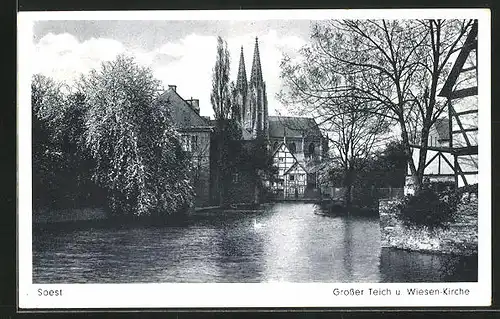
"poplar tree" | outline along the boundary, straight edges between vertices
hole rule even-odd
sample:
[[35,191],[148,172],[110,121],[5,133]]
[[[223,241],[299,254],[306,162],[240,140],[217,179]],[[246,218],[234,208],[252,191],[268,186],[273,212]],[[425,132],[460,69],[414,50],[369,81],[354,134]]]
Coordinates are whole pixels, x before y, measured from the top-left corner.
[[219,205],[223,206],[225,203],[225,196],[228,176],[227,169],[229,159],[227,147],[228,147],[230,126],[228,121],[231,117],[232,110],[231,103],[232,97],[230,87],[230,56],[227,44],[220,36],[217,39],[217,48],[215,65],[213,69],[212,82],[211,102],[213,109],[216,123],[217,155],[217,162],[216,183],[218,191],[219,201]]

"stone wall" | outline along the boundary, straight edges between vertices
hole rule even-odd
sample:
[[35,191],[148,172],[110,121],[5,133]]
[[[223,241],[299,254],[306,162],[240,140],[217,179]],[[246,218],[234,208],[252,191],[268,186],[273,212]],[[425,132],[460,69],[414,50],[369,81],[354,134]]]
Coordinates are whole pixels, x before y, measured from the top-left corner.
[[380,200],[379,205],[381,236],[381,246],[416,251],[463,255],[472,255],[477,254],[478,231],[477,227],[478,201],[476,194],[472,193],[467,193],[462,196],[461,200],[457,206],[457,210],[454,214],[454,221],[446,224],[447,227],[431,230],[425,227],[407,226],[402,223],[398,218],[397,200]]

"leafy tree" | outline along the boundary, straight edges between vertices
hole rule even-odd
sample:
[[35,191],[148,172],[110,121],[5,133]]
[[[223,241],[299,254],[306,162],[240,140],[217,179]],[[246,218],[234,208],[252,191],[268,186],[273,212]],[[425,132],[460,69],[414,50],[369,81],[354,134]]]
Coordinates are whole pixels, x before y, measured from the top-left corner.
[[404,151],[404,147],[401,142],[391,141],[382,149],[376,151],[374,155],[366,164],[360,175],[361,185],[364,187],[370,187],[372,186],[385,188],[386,187],[402,188],[404,186],[407,167],[407,158]]
[[36,209],[45,208],[70,207],[77,205],[92,205],[99,204],[95,195],[99,193],[95,188],[89,177],[92,165],[81,146],[84,126],[84,116],[85,110],[84,99],[81,93],[73,93],[71,88],[64,84],[55,81],[48,77],[38,74],[32,77],[32,99],[33,119],[32,123],[33,177],[34,205]]
[[62,123],[62,116],[64,108],[64,96],[61,89],[61,84],[56,82],[50,78],[39,74],[33,76],[31,86],[32,120],[32,149],[33,185],[34,205],[36,209],[51,205],[57,199],[59,190],[58,183],[58,173],[63,165],[64,161],[57,133]]
[[386,119],[398,125],[401,132],[401,137],[407,157],[411,159],[411,143],[420,143],[420,152],[418,163],[409,162],[410,171],[417,189],[422,188],[429,131],[434,122],[442,115],[446,107],[445,102],[437,99],[438,89],[445,79],[449,71],[449,63],[451,55],[458,50],[473,22],[472,20],[339,20],[320,22],[314,25],[311,36],[312,44],[302,49],[300,60],[293,60],[285,55],[281,67],[286,89],[281,94],[284,100],[303,104],[310,110],[332,109],[330,114],[332,122],[337,114],[345,112],[343,108],[339,107],[346,98],[356,101],[356,109],[348,111],[375,115]]
[[91,178],[95,163],[89,151],[85,146],[84,140],[85,126],[85,120],[87,109],[86,98],[84,92],[74,90],[66,96],[66,106],[61,127],[61,149],[67,160],[67,175],[72,177],[67,179],[70,185],[66,185],[71,194],[71,200],[78,206],[96,206],[100,207],[105,204],[105,196],[103,196],[103,191]]
[[180,143],[178,133],[174,130],[169,114],[169,110],[161,107],[155,101],[159,82],[154,78],[151,70],[140,66],[131,58],[120,55],[113,62],[104,62],[99,70],[93,70],[81,80],[80,86],[85,95],[85,100],[88,109],[85,118],[84,142],[96,164],[92,178],[107,191],[108,205],[113,213],[128,215],[164,215],[176,212],[191,204],[193,193],[188,174],[189,160]]

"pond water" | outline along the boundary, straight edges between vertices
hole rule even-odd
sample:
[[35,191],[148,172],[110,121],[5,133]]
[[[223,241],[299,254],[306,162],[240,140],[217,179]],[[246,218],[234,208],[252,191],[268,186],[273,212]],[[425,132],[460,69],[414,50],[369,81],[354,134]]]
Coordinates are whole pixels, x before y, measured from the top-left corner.
[[260,213],[243,214],[229,213],[193,217],[180,224],[168,226],[91,227],[87,226],[55,229],[33,229],[33,283],[90,283],[209,282],[371,282],[410,282],[477,281],[477,257],[463,257],[427,254],[380,248],[380,231],[378,218],[344,217],[330,217],[314,214],[317,205],[303,203],[278,203]]

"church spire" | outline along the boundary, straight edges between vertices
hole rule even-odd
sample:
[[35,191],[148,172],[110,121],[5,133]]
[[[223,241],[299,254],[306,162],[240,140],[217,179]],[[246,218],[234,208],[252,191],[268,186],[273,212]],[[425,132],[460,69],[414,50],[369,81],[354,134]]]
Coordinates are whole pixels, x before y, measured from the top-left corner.
[[258,39],[256,36],[255,43],[254,53],[253,60],[251,74],[250,83],[258,83],[263,82],[262,72],[260,58],[258,43]]
[[247,88],[247,79],[246,74],[244,56],[243,51],[243,47],[242,45],[241,50],[240,59],[236,85],[238,89],[242,92],[246,92]]

